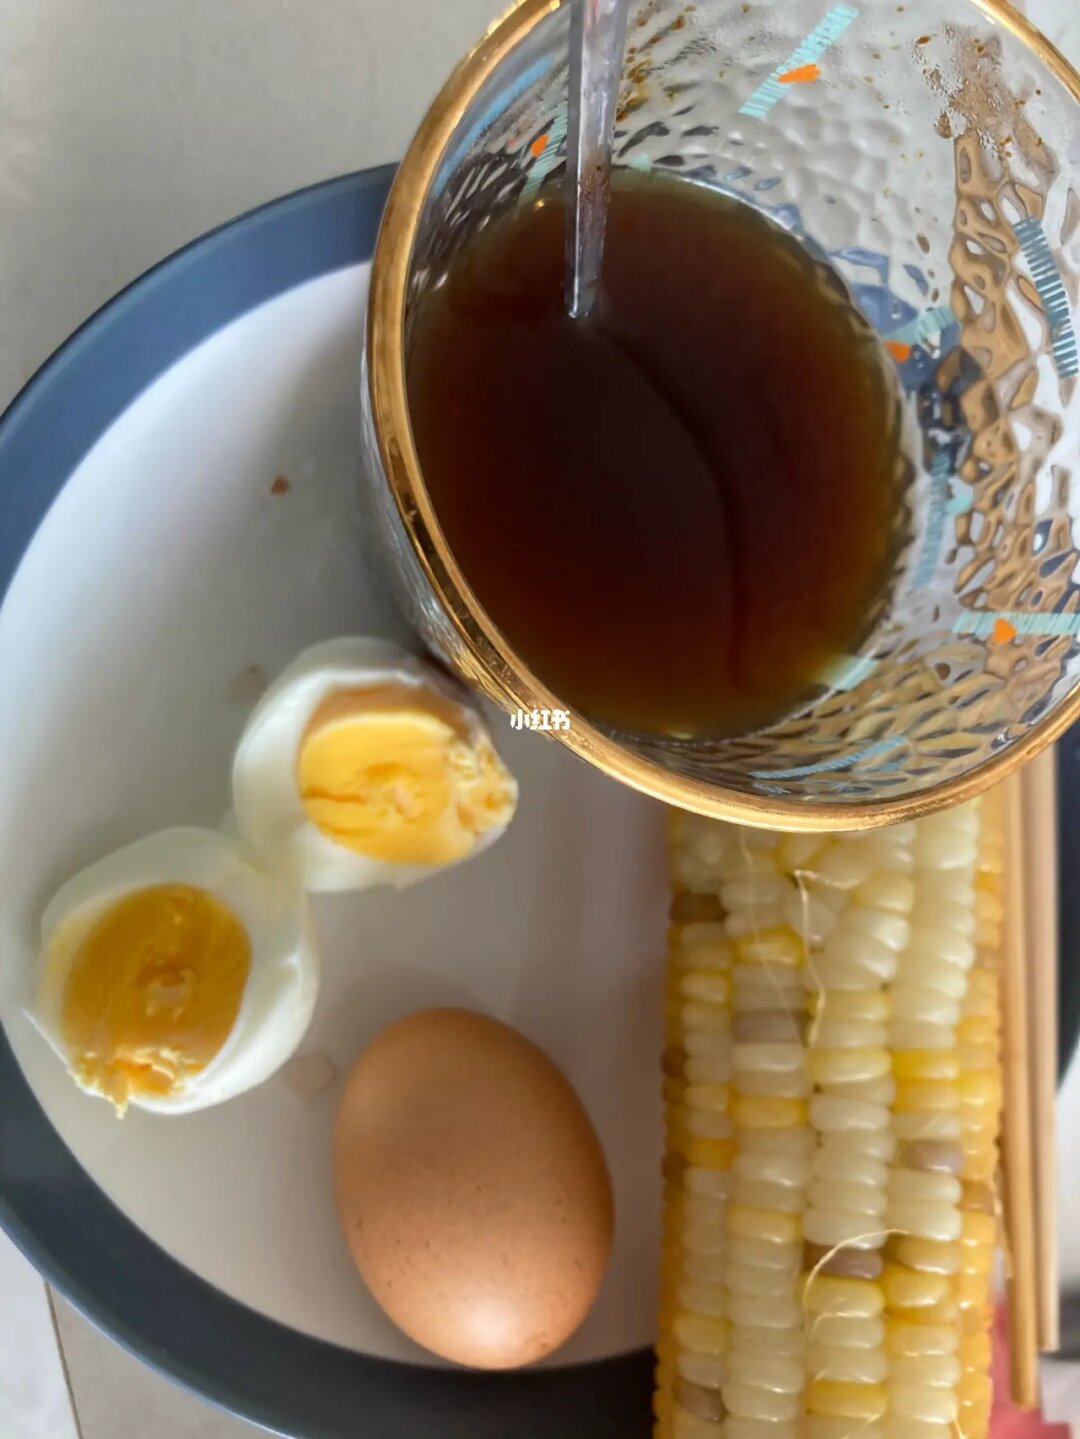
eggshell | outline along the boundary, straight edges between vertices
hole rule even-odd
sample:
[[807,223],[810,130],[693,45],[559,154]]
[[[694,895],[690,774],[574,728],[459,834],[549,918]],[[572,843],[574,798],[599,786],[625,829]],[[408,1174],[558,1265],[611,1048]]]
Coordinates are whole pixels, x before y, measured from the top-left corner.
[[565,1341],[580,1324],[596,1297],[610,1252],[613,1227],[612,1191],[604,1156],[588,1115],[569,1082],[542,1051],[509,1026],[464,1009],[421,1010],[388,1028],[362,1054],[349,1077],[339,1110],[334,1141],[334,1183],[339,1216],[352,1257],[374,1296],[391,1319],[417,1343],[445,1358],[476,1368],[508,1368],[536,1361]]

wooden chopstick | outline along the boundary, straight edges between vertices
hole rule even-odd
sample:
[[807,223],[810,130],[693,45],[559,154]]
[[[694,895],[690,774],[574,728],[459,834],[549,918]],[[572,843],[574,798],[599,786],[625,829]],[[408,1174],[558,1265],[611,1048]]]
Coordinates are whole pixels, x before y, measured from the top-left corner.
[[1007,1245],[1007,1291],[1009,1318],[1011,1394],[1017,1408],[1035,1408],[1039,1401],[1035,1215],[1034,1204],[1030,1035],[1027,975],[1025,969],[1026,920],[1025,869],[1023,858],[1023,805],[1019,778],[1013,775],[1002,785],[1002,820],[1004,827],[1004,937],[1001,980],[1002,994],[1003,1089],[1002,1149],[1005,1225]]
[[1060,1346],[1060,1311],[1057,1244],[1057,1178],[1055,1152],[1055,1110],[1057,1079],[1058,983],[1058,885],[1055,753],[1051,746],[1022,769],[1020,776],[1023,857],[1025,881],[1026,963],[1029,999],[1029,1051],[1031,1058],[1031,1113],[1036,1261],[1036,1315],[1038,1346],[1044,1352],[1055,1352]]

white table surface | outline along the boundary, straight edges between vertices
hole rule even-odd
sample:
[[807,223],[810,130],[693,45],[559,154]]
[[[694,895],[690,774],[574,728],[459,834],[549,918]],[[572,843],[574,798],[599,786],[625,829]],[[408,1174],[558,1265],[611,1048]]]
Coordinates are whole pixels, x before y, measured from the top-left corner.
[[[458,56],[502,7],[497,0],[49,0],[0,0],[0,408],[74,328],[125,283],[186,241],[255,204],[319,179],[400,156],[425,104]],[[171,1386],[101,1336],[46,1287],[0,1234],[0,1436],[9,1439],[252,1439],[255,1430]],[[1028,0],[1027,12],[1080,66],[1080,0]],[[1075,1175],[1080,1164],[1080,1064],[1075,1064],[1061,1099],[1062,1172]],[[1048,1401],[1057,1418],[1080,1424],[1080,1381],[1060,1370],[1049,1376]],[[1080,1282],[1080,1225],[1062,1236],[1069,1277]]]

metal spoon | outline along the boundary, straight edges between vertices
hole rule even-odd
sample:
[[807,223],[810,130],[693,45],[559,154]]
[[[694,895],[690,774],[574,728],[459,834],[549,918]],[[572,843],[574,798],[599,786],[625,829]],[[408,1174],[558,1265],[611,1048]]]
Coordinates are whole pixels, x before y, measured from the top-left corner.
[[628,0],[571,0],[567,174],[574,193],[567,214],[565,303],[569,315],[577,320],[587,318],[594,304],[599,285],[605,234],[615,113],[622,69]]

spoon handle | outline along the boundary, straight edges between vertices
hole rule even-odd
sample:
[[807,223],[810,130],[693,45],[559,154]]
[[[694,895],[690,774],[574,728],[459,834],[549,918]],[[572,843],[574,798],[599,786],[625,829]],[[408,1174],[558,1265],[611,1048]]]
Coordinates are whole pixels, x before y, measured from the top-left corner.
[[598,290],[604,243],[615,113],[622,69],[628,0],[571,0],[568,131],[568,178],[574,189],[567,222],[566,307],[572,318],[586,318],[591,310]]

